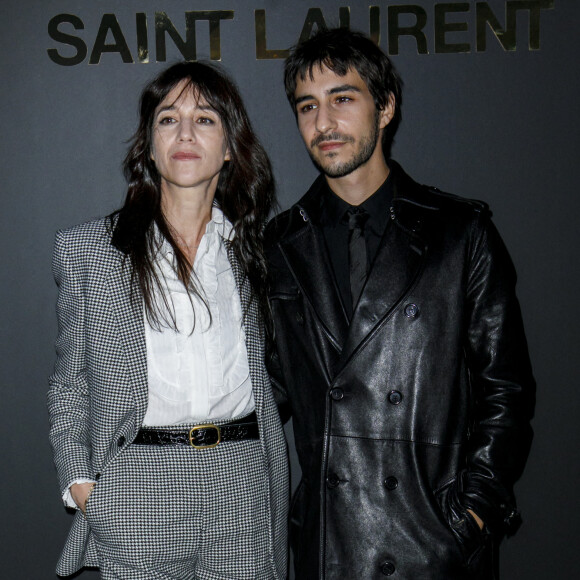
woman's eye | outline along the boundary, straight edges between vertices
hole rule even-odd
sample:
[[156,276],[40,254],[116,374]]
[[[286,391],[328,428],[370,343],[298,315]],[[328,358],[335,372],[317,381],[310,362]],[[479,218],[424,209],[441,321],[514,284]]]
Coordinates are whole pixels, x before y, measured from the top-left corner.
[[214,124],[214,120],[208,117],[201,117],[197,119],[198,124],[206,125],[210,125]]
[[171,124],[175,122],[175,119],[171,117],[163,117],[165,118],[161,118],[158,122],[159,125],[167,125]]

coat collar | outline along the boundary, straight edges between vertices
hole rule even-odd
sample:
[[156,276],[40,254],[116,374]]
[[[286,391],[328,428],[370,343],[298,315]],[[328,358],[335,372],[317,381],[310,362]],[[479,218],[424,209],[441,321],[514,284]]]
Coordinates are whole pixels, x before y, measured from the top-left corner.
[[342,364],[346,364],[353,354],[369,340],[373,333],[392,312],[409,291],[421,270],[428,245],[428,218],[437,208],[432,202],[428,188],[413,181],[395,161],[388,161],[393,179],[393,203],[389,220],[371,272],[349,326],[334,278],[322,231],[318,225],[322,205],[324,177],[319,176],[307,193],[291,210],[285,221],[287,227],[278,240],[291,270],[305,297],[311,305],[327,335],[337,350],[341,351]]
[[[434,198],[434,189],[416,182],[410,177],[396,161],[390,159],[388,163],[391,173],[393,188],[393,201],[391,211],[391,219],[402,228],[416,236],[428,235],[423,227],[432,215],[440,209],[440,205]],[[285,231],[280,233],[281,239],[290,238],[294,235],[299,235],[301,230],[305,228],[310,224],[318,225],[321,213],[324,194],[325,181],[323,175],[319,175],[305,195],[290,209]]]

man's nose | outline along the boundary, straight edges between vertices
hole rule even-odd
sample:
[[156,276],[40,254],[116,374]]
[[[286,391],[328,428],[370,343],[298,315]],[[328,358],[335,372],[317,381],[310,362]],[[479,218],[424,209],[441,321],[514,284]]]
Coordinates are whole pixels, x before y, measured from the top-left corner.
[[325,133],[334,130],[337,126],[335,117],[333,113],[329,107],[321,104],[317,110],[316,123],[316,127],[317,131],[321,133]]

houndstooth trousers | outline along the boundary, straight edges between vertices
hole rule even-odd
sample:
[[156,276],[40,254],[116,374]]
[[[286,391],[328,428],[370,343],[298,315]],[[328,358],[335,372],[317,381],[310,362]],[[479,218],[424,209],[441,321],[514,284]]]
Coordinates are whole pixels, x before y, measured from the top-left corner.
[[87,521],[95,537],[101,575],[104,580],[240,580],[269,579],[273,577],[267,517],[267,475],[259,440],[223,442],[213,449],[200,449],[184,446],[131,445],[106,468],[89,498],[86,511]]

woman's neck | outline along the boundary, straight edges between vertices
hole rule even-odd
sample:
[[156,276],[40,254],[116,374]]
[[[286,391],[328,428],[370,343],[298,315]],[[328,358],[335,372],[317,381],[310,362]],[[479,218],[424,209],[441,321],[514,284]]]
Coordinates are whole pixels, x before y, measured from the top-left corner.
[[170,228],[176,242],[190,263],[193,265],[196,253],[212,215],[213,195],[195,194],[188,195],[184,194],[174,195],[162,192],[161,210]]

